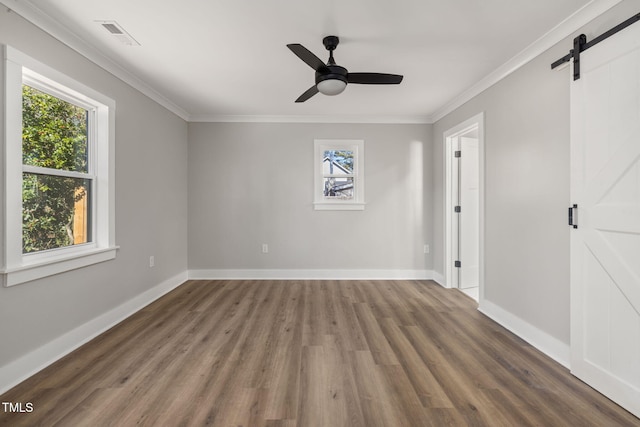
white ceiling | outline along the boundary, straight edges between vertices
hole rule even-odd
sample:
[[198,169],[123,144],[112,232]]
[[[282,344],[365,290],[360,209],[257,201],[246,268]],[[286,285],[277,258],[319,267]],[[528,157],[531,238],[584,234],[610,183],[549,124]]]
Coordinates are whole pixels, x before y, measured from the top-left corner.
[[[2,0],[7,6],[21,7],[23,14],[30,14],[38,24],[45,23],[78,49],[110,65],[110,70],[139,79],[138,85],[185,118],[199,120],[236,116],[250,117],[281,116],[366,116],[408,118],[431,118],[453,99],[502,66],[574,13],[588,4],[589,0],[273,0]],[[350,85],[342,95],[329,97],[319,94],[304,103],[295,104],[294,100],[314,83],[314,71],[287,49],[287,43],[301,43],[324,61],[328,56],[321,39],[327,35],[339,35],[340,44],[335,52],[336,62],[352,72],[379,72],[403,74],[405,79],[400,85],[380,86]],[[121,44],[95,21],[115,20],[142,45],[134,47]]]

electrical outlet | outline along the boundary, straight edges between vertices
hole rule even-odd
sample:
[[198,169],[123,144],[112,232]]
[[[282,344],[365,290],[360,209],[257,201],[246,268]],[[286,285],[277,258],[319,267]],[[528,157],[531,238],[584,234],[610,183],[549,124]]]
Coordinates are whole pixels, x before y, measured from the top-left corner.
[[263,243],[262,246],[262,253],[265,254],[269,252],[268,244],[267,243]]
[[155,265],[155,258],[154,256],[150,256],[149,259],[149,267],[154,267]]
[[424,254],[428,254],[430,253],[430,249],[428,244],[425,244],[424,247]]

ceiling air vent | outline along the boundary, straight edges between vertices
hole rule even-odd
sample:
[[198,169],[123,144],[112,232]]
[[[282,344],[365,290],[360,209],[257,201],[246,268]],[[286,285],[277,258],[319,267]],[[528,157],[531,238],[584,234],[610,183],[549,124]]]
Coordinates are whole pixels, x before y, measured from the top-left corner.
[[105,29],[115,38],[120,42],[125,45],[130,46],[140,46],[140,44],[115,21],[95,21],[98,23]]

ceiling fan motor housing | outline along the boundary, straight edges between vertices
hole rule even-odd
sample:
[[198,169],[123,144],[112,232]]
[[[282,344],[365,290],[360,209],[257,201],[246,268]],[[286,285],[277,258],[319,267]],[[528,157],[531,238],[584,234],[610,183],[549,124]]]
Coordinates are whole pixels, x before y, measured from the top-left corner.
[[340,80],[347,83],[347,78],[348,72],[346,68],[336,65],[327,65],[326,68],[321,69],[315,72],[315,80],[317,84],[325,80]]

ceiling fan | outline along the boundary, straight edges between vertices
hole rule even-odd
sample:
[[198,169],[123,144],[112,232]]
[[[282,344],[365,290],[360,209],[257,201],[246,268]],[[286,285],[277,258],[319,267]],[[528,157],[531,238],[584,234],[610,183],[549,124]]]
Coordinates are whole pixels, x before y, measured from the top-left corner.
[[336,64],[333,56],[333,52],[339,44],[339,38],[336,36],[328,36],[323,39],[323,43],[325,47],[330,53],[329,59],[326,64],[314,54],[306,48],[300,44],[288,44],[287,47],[296,55],[308,65],[316,71],[315,76],[315,80],[316,84],[303,93],[295,102],[304,102],[319,92],[328,95],[336,95],[344,91],[348,83],[357,84],[398,84],[403,80],[403,75],[360,72],[356,73],[349,73],[347,69]]

